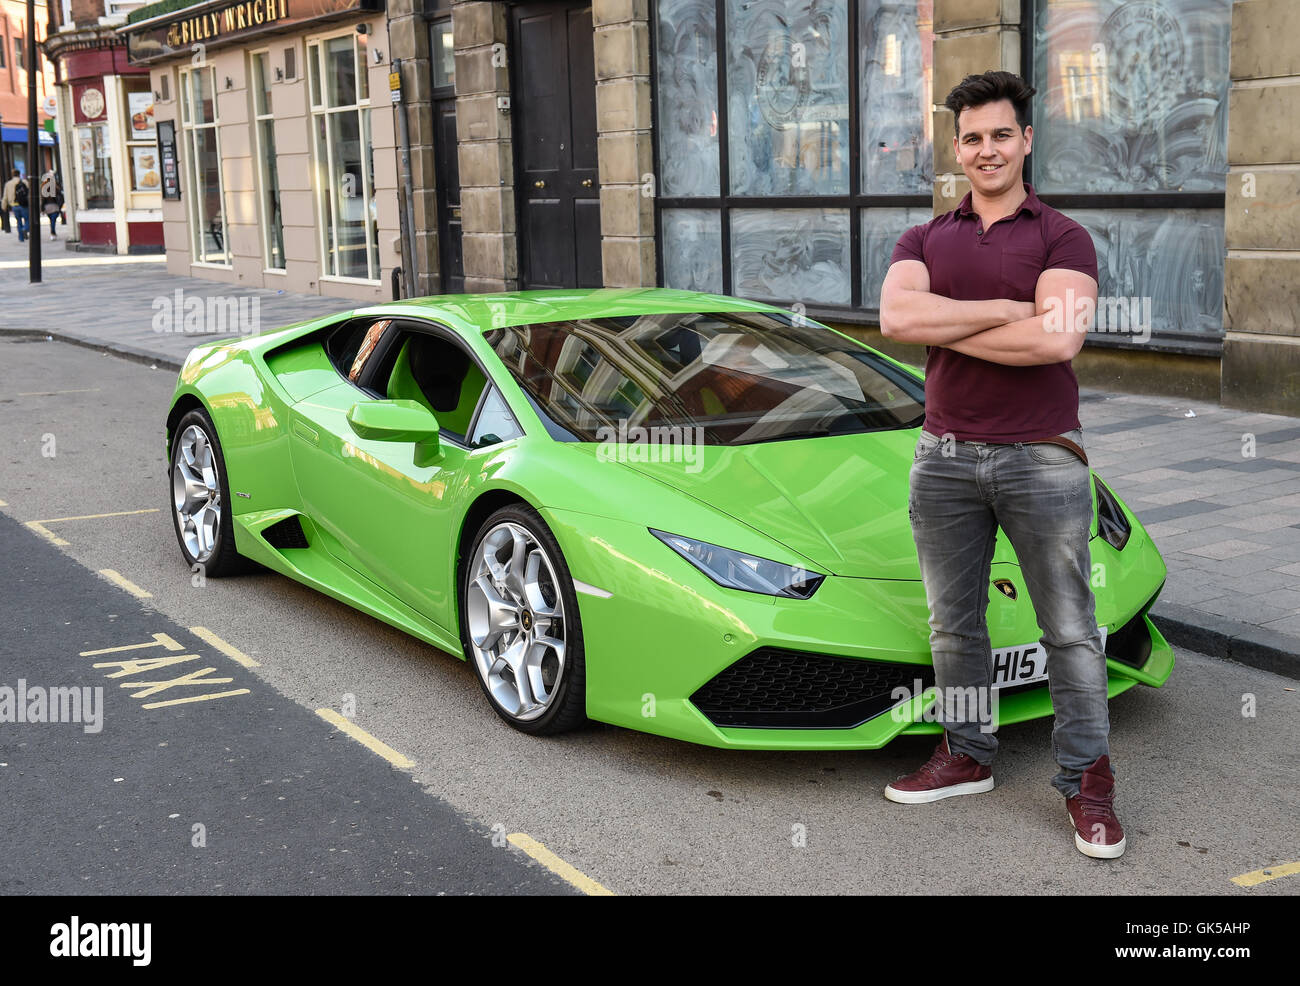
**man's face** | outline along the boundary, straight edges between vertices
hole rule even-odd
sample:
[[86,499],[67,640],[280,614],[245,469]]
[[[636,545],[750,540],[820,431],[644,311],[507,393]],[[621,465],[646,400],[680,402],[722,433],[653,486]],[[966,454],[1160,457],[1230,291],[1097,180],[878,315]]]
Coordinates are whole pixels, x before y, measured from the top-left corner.
[[1032,127],[1026,127],[1022,132],[1016,120],[1014,107],[1008,99],[965,109],[959,114],[959,132],[954,144],[956,156],[974,190],[985,197],[995,197],[1019,186],[1022,180],[1024,158],[1030,153],[1032,144]]

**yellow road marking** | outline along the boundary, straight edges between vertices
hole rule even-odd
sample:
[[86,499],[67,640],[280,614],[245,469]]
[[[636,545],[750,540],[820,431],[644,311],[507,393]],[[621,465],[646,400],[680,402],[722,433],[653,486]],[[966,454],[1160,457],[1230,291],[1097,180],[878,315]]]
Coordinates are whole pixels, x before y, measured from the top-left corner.
[[189,628],[191,632],[208,644],[238,663],[247,668],[254,668],[260,666],[259,662],[249,657],[205,627],[198,626]]
[[[42,260],[42,267],[61,267],[94,266],[125,264],[152,264],[165,263],[165,256],[119,255],[79,258],[58,258]],[[0,269],[18,269],[28,267],[28,261],[0,261]]]
[[615,896],[613,892],[584,874],[552,852],[539,842],[525,833],[516,833],[507,836],[508,842],[526,853],[541,864],[584,893],[591,896]]
[[87,389],[74,389],[43,392],[20,392],[16,396],[54,396],[68,394],[95,392],[99,392],[101,388],[91,388]]
[[8,506],[7,502],[2,500],[0,500],[0,507],[4,507]]
[[25,526],[48,539],[57,546],[66,546],[70,543],[59,537],[45,527],[47,524],[122,516],[135,515],[160,511],[158,507],[139,510],[114,512],[91,515],[83,515],[31,521],[25,522]]
[[1230,882],[1245,887],[1251,887],[1277,878],[1300,873],[1300,861],[1298,861],[1249,872],[1232,878]]
[[158,646],[162,646],[171,651],[177,651],[185,649],[181,645],[168,635],[164,633],[155,633],[153,642],[91,650],[80,652],[80,656],[95,656],[103,654],[121,652]]
[[322,708],[315,712],[332,725],[350,736],[397,767],[404,769],[414,767],[416,763],[359,727],[332,709]]
[[213,693],[170,700],[142,704],[142,708],[150,709],[222,698],[249,693],[250,689],[238,689],[217,693]]
[[152,598],[152,594],[132,582],[114,570],[108,569],[99,570],[100,574],[138,598]]

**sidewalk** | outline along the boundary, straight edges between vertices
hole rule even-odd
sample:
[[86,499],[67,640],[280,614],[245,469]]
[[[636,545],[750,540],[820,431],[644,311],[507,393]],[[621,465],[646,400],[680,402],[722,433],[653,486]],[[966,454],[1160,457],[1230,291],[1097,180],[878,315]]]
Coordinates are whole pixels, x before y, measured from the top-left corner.
[[[1169,565],[1169,577],[1153,615],[1171,643],[1300,678],[1300,419],[1221,408],[1214,404],[1093,390],[1082,392],[1080,413],[1092,466],[1141,519]],[[233,287],[223,283],[167,275],[160,258],[108,258],[69,252],[50,239],[44,226],[44,284],[28,284],[25,246],[16,244],[16,234],[0,235],[0,333],[37,332],[174,369],[202,336],[152,329],[159,299],[172,299],[179,288],[186,297],[258,298],[263,330],[356,306],[351,301]]]

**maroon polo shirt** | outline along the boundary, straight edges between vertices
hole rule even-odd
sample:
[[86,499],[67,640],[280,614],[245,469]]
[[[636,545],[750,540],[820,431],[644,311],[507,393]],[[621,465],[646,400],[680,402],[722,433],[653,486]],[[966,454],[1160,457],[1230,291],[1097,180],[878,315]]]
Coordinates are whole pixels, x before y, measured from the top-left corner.
[[[1039,200],[1030,184],[1023,184],[1028,195],[1015,214],[998,220],[987,229],[973,209],[970,192],[956,209],[902,234],[890,261],[919,260],[928,268],[932,292],[956,300],[988,300],[1001,298],[1034,302],[1037,280],[1045,270],[1063,267],[1098,278],[1095,244],[1085,228]],[[1078,427],[1078,386],[1070,361],[1040,366],[1009,366],[972,357],[941,346],[929,346],[926,359],[926,430],[936,435],[952,434],[957,440],[1007,443],[1060,435]]]

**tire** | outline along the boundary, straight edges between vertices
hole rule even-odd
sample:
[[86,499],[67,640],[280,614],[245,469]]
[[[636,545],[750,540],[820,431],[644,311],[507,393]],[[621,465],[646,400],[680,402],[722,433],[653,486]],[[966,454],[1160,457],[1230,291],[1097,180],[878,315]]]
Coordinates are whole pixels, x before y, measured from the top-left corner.
[[168,471],[173,524],[182,553],[191,572],[199,565],[205,577],[224,577],[253,570],[256,565],[236,552],[230,492],[224,458],[214,425],[205,410],[194,409],[184,415],[175,428],[172,440]]
[[[463,649],[491,706],[504,721],[519,731],[535,735],[555,735],[585,725],[585,664],[581,625],[573,581],[556,539],[537,512],[524,504],[514,504],[496,511],[481,525],[460,574],[460,626]],[[522,686],[515,669],[525,669]]]

